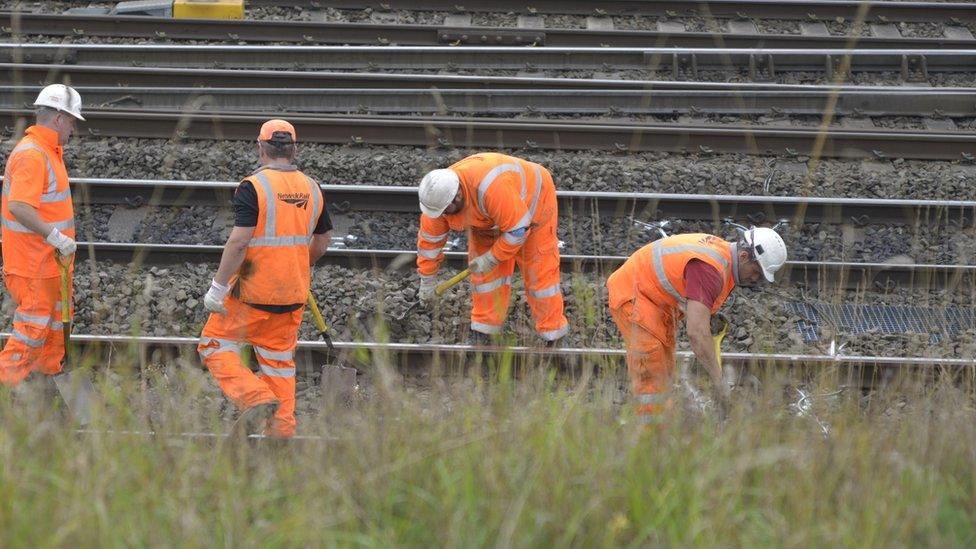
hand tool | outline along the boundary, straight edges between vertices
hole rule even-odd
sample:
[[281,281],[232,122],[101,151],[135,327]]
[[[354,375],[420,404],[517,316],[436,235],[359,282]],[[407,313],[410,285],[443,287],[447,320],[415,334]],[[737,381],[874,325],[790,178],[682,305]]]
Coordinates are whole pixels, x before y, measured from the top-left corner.
[[90,422],[91,408],[95,392],[88,372],[76,368],[77,359],[70,341],[71,328],[70,291],[68,275],[69,261],[56,250],[55,254],[60,272],[60,289],[61,319],[64,339],[65,357],[62,371],[53,377],[57,388],[68,409],[69,413],[78,424],[84,426]]
[[328,332],[329,329],[325,322],[320,310],[311,291],[308,294],[307,301],[313,317],[313,320],[322,338],[326,343],[330,352],[335,352],[335,347],[331,338]]

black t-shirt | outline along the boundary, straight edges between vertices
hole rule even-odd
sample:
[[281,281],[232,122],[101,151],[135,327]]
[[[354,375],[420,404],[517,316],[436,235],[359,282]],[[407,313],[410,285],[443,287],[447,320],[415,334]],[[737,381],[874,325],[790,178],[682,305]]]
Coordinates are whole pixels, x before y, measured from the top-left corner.
[[[257,194],[252,182],[245,179],[236,190],[232,202],[234,209],[236,227],[256,227],[259,213]],[[322,193],[321,202],[323,206],[320,216],[312,234],[324,234],[333,228],[326,204],[324,191],[320,189]],[[258,309],[277,314],[292,312],[302,307],[304,303],[284,305],[276,305],[247,303],[248,305]]]

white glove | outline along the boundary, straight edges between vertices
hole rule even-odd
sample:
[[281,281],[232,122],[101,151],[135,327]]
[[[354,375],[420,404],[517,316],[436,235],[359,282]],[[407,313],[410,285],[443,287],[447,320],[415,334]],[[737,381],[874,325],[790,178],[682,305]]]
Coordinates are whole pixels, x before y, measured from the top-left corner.
[[224,305],[224,300],[230,289],[229,285],[225,286],[213,280],[210,287],[204,298],[204,306],[206,310],[220,314],[226,314],[227,311]]
[[53,228],[49,235],[46,238],[46,242],[58,250],[62,256],[69,256],[75,253],[77,246],[75,240],[61,233],[57,228]]
[[420,275],[420,281],[418,293],[419,299],[424,302],[433,301],[438,297],[435,292],[435,289],[437,285],[437,278],[433,275]]
[[483,274],[492,271],[499,263],[499,262],[490,251],[475,258],[469,263],[469,267],[472,273],[477,274]]

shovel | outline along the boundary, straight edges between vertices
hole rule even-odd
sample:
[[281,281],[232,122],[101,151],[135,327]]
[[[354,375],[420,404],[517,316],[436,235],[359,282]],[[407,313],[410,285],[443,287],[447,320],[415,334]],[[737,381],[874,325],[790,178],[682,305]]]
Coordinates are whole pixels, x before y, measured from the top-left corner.
[[[468,277],[471,273],[470,268],[469,267],[447,280],[439,284],[435,289],[435,295],[440,296],[444,294],[447,290],[456,285]],[[404,313],[395,318],[398,321],[405,320],[413,310],[421,304],[420,299],[410,305],[404,312]]]
[[[339,364],[326,367],[323,365],[320,383],[324,396],[334,404],[350,400],[357,384],[356,377],[357,373],[356,369]],[[327,326],[313,295],[310,290],[307,301],[315,324],[322,338],[326,343],[331,354],[335,355],[335,348]]]
[[60,276],[61,319],[64,339],[65,357],[62,372],[53,376],[54,382],[72,417],[79,425],[84,426],[90,422],[91,408],[94,397],[95,391],[87,372],[74,369],[75,354],[70,343],[71,325],[71,318],[69,306],[69,297],[68,262],[59,252],[55,252],[57,262],[59,266]]

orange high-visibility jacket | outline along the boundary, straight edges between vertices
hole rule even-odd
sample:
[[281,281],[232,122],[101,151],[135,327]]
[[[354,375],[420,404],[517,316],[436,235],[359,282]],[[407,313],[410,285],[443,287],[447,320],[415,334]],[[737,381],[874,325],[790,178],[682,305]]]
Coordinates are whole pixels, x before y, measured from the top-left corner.
[[531,228],[547,220],[555,212],[552,206],[540,207],[540,197],[548,190],[552,197],[543,197],[542,202],[554,204],[555,190],[543,188],[543,167],[535,163],[499,153],[480,153],[465,158],[449,167],[459,176],[465,206],[458,213],[442,215],[435,219],[422,214],[418,239],[418,271],[423,275],[435,274],[444,257],[442,250],[450,230],[497,231],[499,236],[489,252],[501,262],[512,258],[524,243]]
[[75,230],[72,201],[68,178],[57,133],[53,130],[40,126],[31,126],[26,131],[26,135],[11,152],[4,172],[2,192],[2,242],[3,271],[10,274],[34,278],[59,277],[59,269],[54,256],[55,249],[45,241],[45,237],[35,233],[17,221],[8,209],[10,201],[24,202],[36,208],[41,219],[57,228],[65,235],[75,238]]
[[310,285],[309,245],[316,225],[323,209],[320,190],[316,182],[299,171],[262,168],[247,178],[254,186],[257,195],[259,212],[258,219],[236,282],[239,299],[246,303],[281,305],[305,303]]
[[646,245],[630,256],[624,264],[611,274],[607,281],[611,308],[616,308],[628,301],[644,296],[660,308],[673,310],[680,315],[686,304],[684,272],[689,261],[696,259],[703,261],[718,270],[725,281],[722,292],[711,308],[712,315],[717,313],[735,286],[735,279],[738,266],[735,245],[718,237],[701,233],[669,236]]

